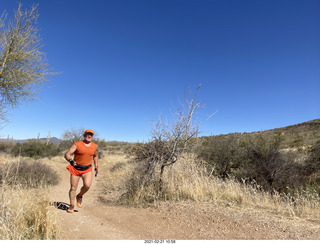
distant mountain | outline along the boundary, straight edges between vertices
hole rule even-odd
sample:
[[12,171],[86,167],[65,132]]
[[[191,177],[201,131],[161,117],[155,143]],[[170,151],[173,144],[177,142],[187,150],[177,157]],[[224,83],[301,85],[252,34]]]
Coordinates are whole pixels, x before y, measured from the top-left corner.
[[[30,140],[37,140],[36,138],[26,139],[13,139],[13,141],[10,137],[9,139],[0,138],[0,143],[3,142],[12,142],[12,141],[16,143],[24,143]],[[119,145],[126,144],[129,142],[117,141],[107,141],[106,143],[110,144],[111,145]],[[55,137],[51,137],[50,139],[50,143],[57,144],[58,144],[63,140]],[[47,138],[39,138],[39,141],[44,142],[48,141],[47,140]]]
[[[53,138],[50,138],[50,143],[56,144],[60,143],[61,139],[55,137],[51,137]],[[38,140],[35,138],[31,138],[33,139],[23,139],[19,140],[13,139],[14,142],[17,143],[24,143],[30,140]],[[4,142],[11,141],[13,140],[11,139],[0,139],[0,142]],[[44,142],[48,141],[47,140],[47,138],[39,138],[39,141]]]

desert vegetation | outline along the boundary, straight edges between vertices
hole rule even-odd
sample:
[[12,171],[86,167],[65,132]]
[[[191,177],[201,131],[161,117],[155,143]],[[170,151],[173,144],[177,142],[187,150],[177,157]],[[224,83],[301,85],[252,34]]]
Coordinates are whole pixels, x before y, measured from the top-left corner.
[[[67,131],[77,132],[77,138],[65,136],[59,143],[54,143],[50,142],[50,138],[41,138],[27,140],[26,142],[17,143],[13,140],[9,139],[0,141],[0,188],[1,192],[0,201],[0,239],[5,240],[47,240],[60,238],[60,228],[57,213],[52,205],[48,189],[59,183],[60,178],[56,171],[53,170],[51,162],[63,161],[63,155],[70,145],[76,140],[81,140],[83,131],[80,129],[71,129]],[[129,143],[107,142],[95,137],[95,141],[101,149],[99,157],[103,158],[103,154],[114,155],[123,154],[129,146]]]
[[[148,161],[163,157],[162,151],[167,152],[168,142],[151,141],[144,144],[140,143],[132,146],[127,157],[118,155],[108,155],[105,159],[110,169],[110,174],[105,178],[104,193],[108,199],[121,204],[146,205],[155,205],[164,201],[191,201],[216,204],[221,202],[242,207],[252,207],[265,209],[281,216],[310,220],[318,222],[320,217],[319,208],[319,168],[320,164],[319,141],[311,138],[307,139],[310,143],[293,147],[293,142],[284,135],[277,131],[266,136],[265,132],[242,135],[238,133],[218,136],[194,138],[188,150],[184,150],[175,163],[168,166],[165,171],[161,172],[161,164],[155,164],[151,174]],[[317,123],[313,129],[318,130]],[[295,136],[290,138],[295,141]]]
[[222,203],[242,207],[252,207],[266,210],[280,216],[292,218],[301,218],[318,222],[320,215],[318,210],[320,206],[318,192],[313,188],[300,189],[295,191],[286,193],[268,189],[265,189],[255,181],[249,182],[243,179],[242,181],[235,178],[225,178],[216,176],[206,162],[202,160],[194,153],[186,153],[173,165],[166,170],[162,177],[162,186],[160,189],[159,182],[160,177],[159,173],[155,173],[152,178],[148,178],[148,184],[141,184],[141,179],[145,172],[144,164],[140,164],[131,157],[125,157],[125,155],[113,155],[105,158],[110,169],[110,173],[104,180],[104,195],[108,202],[122,204],[135,205],[156,206],[162,202],[194,201],[200,203],[208,203],[217,204]]
[[58,144],[42,142],[36,139],[31,139],[24,143],[17,143],[10,141],[4,141],[0,143],[0,152],[8,154],[14,157],[27,157],[35,159],[38,159],[46,157],[53,157],[58,155],[61,154],[62,150],[61,146]]
[[[289,149],[281,148],[281,143],[283,139],[281,135],[275,135],[268,138],[260,135],[253,138],[244,137],[240,139],[233,134],[228,137],[218,137],[206,138],[198,152],[198,157],[206,161],[213,174],[221,178],[234,178],[240,181],[245,180],[245,182],[255,182],[264,189],[271,192],[275,190],[282,193],[292,192],[299,189],[306,189],[312,187],[309,183],[311,178],[315,176],[319,170],[319,164],[315,163],[317,160],[317,153],[318,143],[312,146],[308,146],[306,150],[301,151]],[[319,191],[319,187],[315,190]]]
[[[278,130],[272,132],[238,133],[207,137],[175,137],[163,134],[168,125],[157,124],[153,139],[145,143],[108,142],[96,139],[99,144],[102,156],[100,162],[107,174],[101,180],[103,184],[100,200],[109,204],[121,204],[141,206],[147,205],[157,206],[165,202],[193,201],[198,203],[227,204],[244,208],[249,207],[263,209],[283,217],[296,218],[318,222],[320,218],[319,207],[320,172],[319,168],[320,152],[319,140],[313,137],[319,132],[318,121],[308,122],[308,127],[299,125],[289,127],[296,130],[298,127],[302,135],[307,127],[309,136],[304,136],[303,143],[290,133],[291,129],[281,128],[287,133]],[[67,140],[55,144],[47,141],[31,140],[24,143],[16,143],[10,140],[0,142],[1,171],[0,169],[1,191],[0,205],[1,239],[60,239],[60,234],[58,220],[46,189],[58,183],[59,177],[50,165],[50,158],[62,158]],[[163,128],[159,134],[158,128]]]
[[[232,134],[201,138],[202,142],[197,154],[199,158],[205,160],[214,175],[221,178],[234,178],[240,181],[244,181],[248,183],[255,182],[263,189],[270,192],[276,191],[282,193],[289,193],[293,194],[301,190],[313,190],[320,193],[319,183],[320,161],[319,147],[320,143],[318,138],[319,124],[319,120],[314,120],[300,125],[292,126],[267,132],[244,134]],[[297,135],[299,135],[304,138],[302,144],[301,140],[296,141]],[[300,128],[307,128],[307,132],[302,129]],[[294,136],[293,136],[294,132],[298,134]]]
[[[104,185],[101,197],[108,203],[134,205],[156,205],[161,202],[190,201],[215,204],[221,202],[244,207],[249,206],[265,209],[280,215],[318,221],[319,217],[320,167],[320,146],[318,137],[319,120],[311,121],[298,125],[273,130],[250,133],[236,133],[207,137],[182,137],[186,131],[193,132],[187,135],[197,135],[195,126],[192,130],[186,130],[185,126],[173,123],[175,130],[168,130],[174,134],[167,133],[167,129],[172,127],[161,120],[155,124],[152,141],[144,143],[109,142],[96,138],[101,153],[101,166],[109,168],[107,176],[103,179]],[[67,137],[59,143],[52,143],[47,140],[30,140],[24,143],[16,143],[10,139],[0,142],[1,166],[1,199],[2,213],[1,220],[3,224],[2,233],[3,239],[58,239],[59,233],[56,222],[42,224],[51,228],[34,227],[37,233],[24,232],[33,224],[29,219],[30,215],[41,214],[41,220],[45,219],[43,214],[54,215],[47,219],[56,220],[54,214],[49,207],[49,199],[44,189],[58,183],[58,177],[48,164],[41,163],[44,157],[62,156],[73,139]],[[30,199],[35,205],[28,210],[29,205],[18,199]],[[26,223],[17,228],[10,225],[21,223]],[[303,141],[297,139],[296,133],[303,137]],[[16,212],[16,205],[21,211]],[[9,230],[18,231],[13,234]],[[18,233],[19,228],[24,231]],[[39,207],[43,209],[34,210]]]
[[38,98],[39,91],[43,89],[50,76],[55,74],[50,72],[45,53],[42,50],[43,42],[39,34],[37,20],[39,16],[37,6],[33,5],[29,10],[23,10],[20,2],[14,16],[7,18],[7,14],[4,12],[0,14],[0,113],[0,124],[4,124],[9,121],[8,116],[10,110],[24,103],[29,102]]
[[58,183],[59,178],[56,172],[52,170],[49,166],[39,161],[27,158],[19,157],[13,157],[6,154],[1,154],[0,175],[0,186],[1,190],[0,203],[0,220],[1,224],[0,231],[0,236],[2,240],[28,240],[59,239],[59,228],[57,219],[53,208],[49,206],[50,198],[48,194],[47,188]]
[[[265,131],[249,133],[233,133],[225,135],[199,137],[199,127],[202,122],[197,116],[202,104],[196,99],[200,85],[193,92],[189,91],[177,108],[170,119],[161,119],[153,123],[150,140],[145,143],[107,142],[96,135],[94,141],[98,145],[101,164],[109,169],[102,181],[103,187],[100,200],[107,203],[133,205],[154,205],[165,202],[191,201],[212,204],[223,203],[243,207],[250,207],[264,209],[278,215],[293,218],[300,218],[320,223],[320,119],[286,127]],[[72,128],[64,132],[59,143],[51,143],[49,136],[46,140],[32,139],[22,143],[17,143],[13,140],[0,140],[0,240],[48,240],[61,238],[58,220],[54,207],[50,206],[49,188],[59,183],[59,176],[48,164],[43,162],[43,158],[61,157],[74,142],[82,139],[83,128]],[[13,18],[7,19],[5,14],[0,15],[0,126],[7,123],[10,110],[38,98],[39,92],[44,88],[49,77],[56,74],[51,73],[44,54],[41,50],[42,44],[37,27],[38,11],[35,5],[29,10],[23,10],[20,3]]]
[[[267,198],[285,205],[289,208],[290,203],[297,207],[305,204],[318,205],[320,191],[319,178],[320,169],[319,138],[319,120],[310,121],[305,123],[269,131],[250,133],[233,133],[225,135],[206,137],[198,137],[199,119],[195,118],[197,110],[201,108],[196,96],[200,86],[197,86],[194,93],[190,92],[176,110],[171,123],[164,123],[162,119],[156,123],[152,130],[152,137],[149,142],[137,144],[131,147],[130,153],[131,159],[135,166],[126,182],[126,191],[123,195],[123,199],[130,203],[140,203],[171,199],[175,200],[188,199],[206,201],[222,198],[212,193],[211,187],[217,189],[218,184],[224,186],[231,184],[236,188],[241,189],[245,192],[258,192],[269,197]],[[217,195],[225,198],[228,194],[223,190]],[[195,190],[205,194],[201,197],[195,195]],[[238,202],[243,202],[244,197],[237,196]],[[177,173],[179,168],[176,163],[179,162],[181,173]],[[298,203],[302,199],[306,201],[302,204]],[[313,202],[309,199],[318,199]]]

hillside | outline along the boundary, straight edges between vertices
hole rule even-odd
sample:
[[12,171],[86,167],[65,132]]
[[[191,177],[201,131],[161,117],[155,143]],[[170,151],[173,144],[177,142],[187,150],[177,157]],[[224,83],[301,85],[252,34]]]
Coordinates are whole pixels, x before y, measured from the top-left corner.
[[260,133],[263,135],[274,135],[278,133],[282,134],[284,138],[284,145],[291,147],[295,147],[313,145],[319,141],[320,139],[320,119],[316,119],[309,121],[289,126],[286,127],[263,131]]
[[[240,138],[246,137],[255,137],[260,135],[266,137],[271,137],[276,135],[280,133],[283,137],[282,147],[292,147],[311,146],[315,144],[320,141],[320,119],[313,120],[297,124],[284,127],[261,131],[246,133],[233,133],[221,135],[218,136],[227,137],[233,135],[235,135]],[[203,139],[204,139],[216,136],[204,136]]]
[[[309,145],[313,145],[320,140],[320,119],[317,119],[309,121],[284,127],[261,131],[246,133],[248,132],[242,133],[238,133],[238,132],[220,135],[218,136],[225,136],[227,137],[231,135],[235,135],[240,137],[247,136],[256,136],[260,135],[265,136],[273,136],[277,134],[282,134],[284,138],[283,145],[285,147],[295,147]],[[38,140],[34,138],[28,139],[23,139],[19,140],[11,139],[1,139],[0,137],[0,142],[9,142],[7,141],[18,143],[24,143],[30,140]],[[127,142],[111,141],[107,141],[108,145],[116,146],[120,146],[120,148],[122,144],[127,144]],[[50,142],[54,144],[59,144],[62,140],[55,137],[50,138]],[[39,138],[39,141],[46,142],[48,138]],[[204,136],[200,138],[206,138],[215,137],[216,136]]]

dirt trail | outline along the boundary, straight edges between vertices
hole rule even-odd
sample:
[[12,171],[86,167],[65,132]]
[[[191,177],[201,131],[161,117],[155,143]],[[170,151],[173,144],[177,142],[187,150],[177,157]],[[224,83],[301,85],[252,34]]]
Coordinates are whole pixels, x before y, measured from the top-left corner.
[[[320,240],[320,225],[302,221],[285,219],[271,214],[265,211],[259,210],[238,208],[225,204],[218,205],[208,204],[200,204],[189,202],[171,204],[166,203],[157,208],[141,208],[107,205],[99,200],[101,189],[99,189],[99,182],[107,172],[99,172],[99,176],[94,180],[91,188],[84,197],[84,206],[80,209],[76,208],[77,212],[70,214],[66,212],[65,208],[68,204],[69,176],[69,172],[65,169],[66,163],[61,159],[61,163],[54,165],[55,169],[61,174],[61,180],[59,185],[52,188],[51,193],[52,199],[52,203],[58,203],[57,213],[61,221],[61,231],[62,239],[67,240],[159,240],[228,240],[251,239],[267,240],[282,239],[307,239]],[[83,184],[80,180],[79,187]]]

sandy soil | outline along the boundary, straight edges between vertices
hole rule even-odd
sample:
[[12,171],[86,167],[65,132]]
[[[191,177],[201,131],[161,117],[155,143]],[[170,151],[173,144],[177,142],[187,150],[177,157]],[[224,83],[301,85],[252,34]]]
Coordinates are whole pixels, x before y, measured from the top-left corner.
[[[51,189],[52,203],[56,206],[56,210],[61,223],[61,235],[63,240],[178,240],[277,240],[281,239],[292,240],[320,240],[320,225],[298,219],[289,219],[275,215],[264,210],[236,207],[226,203],[216,204],[202,204],[190,202],[172,203],[163,203],[156,207],[142,208],[130,207],[107,204],[100,200],[107,196],[101,196],[101,190],[98,183],[108,171],[100,167],[99,177],[95,178],[92,187],[84,197],[84,206],[80,209],[76,207],[76,212],[72,214],[67,213],[65,209],[68,205],[69,173],[65,168],[68,164],[62,161],[54,166],[61,176],[60,184]],[[79,189],[83,183],[79,183]]]

